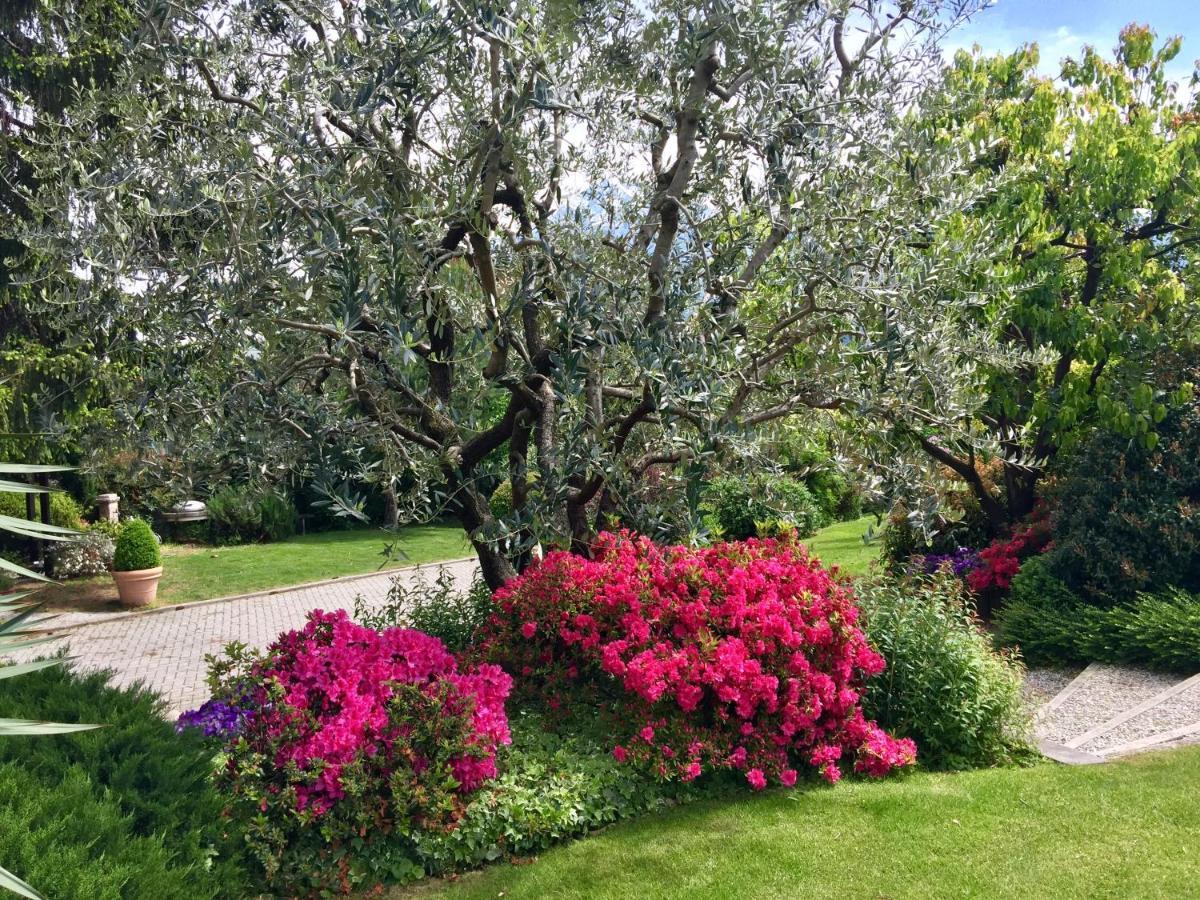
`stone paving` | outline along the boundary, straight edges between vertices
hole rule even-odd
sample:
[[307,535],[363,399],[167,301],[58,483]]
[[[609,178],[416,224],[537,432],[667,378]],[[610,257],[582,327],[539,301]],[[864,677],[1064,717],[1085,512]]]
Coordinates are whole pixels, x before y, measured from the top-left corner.
[[144,612],[108,614],[72,613],[56,617],[48,629],[62,639],[11,655],[16,662],[53,652],[58,647],[67,646],[76,666],[82,670],[105,668],[114,670],[113,684],[126,685],[139,681],[163,693],[174,715],[198,705],[207,699],[205,654],[217,652],[235,640],[257,648],[267,645],[281,632],[301,626],[310,609],[353,611],[355,597],[361,595],[370,606],[382,606],[393,578],[432,580],[443,565],[465,590],[478,565],[471,559],[428,564],[222,600],[172,606]]

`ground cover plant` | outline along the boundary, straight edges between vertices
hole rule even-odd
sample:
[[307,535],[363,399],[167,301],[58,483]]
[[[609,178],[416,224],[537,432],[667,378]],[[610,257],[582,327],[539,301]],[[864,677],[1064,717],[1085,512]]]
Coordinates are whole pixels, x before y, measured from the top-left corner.
[[[500,773],[472,797],[455,829],[448,831],[422,831],[415,835],[416,848],[426,873],[433,875],[462,871],[493,862],[528,858],[561,842],[611,824],[701,796],[703,791],[694,784],[664,783],[642,770],[623,764],[613,757],[603,721],[575,718],[570,734],[554,727],[538,714],[527,710],[510,716],[514,743],[502,751]],[[704,785],[703,795],[712,795],[725,787],[732,793],[735,785]]]
[[1035,559],[1026,564],[1013,580],[1012,591],[996,618],[996,639],[1002,645],[1017,647],[1029,665],[1102,662],[1134,664],[1189,674],[1200,670],[1200,594],[1179,588],[1164,588],[1109,606],[1099,606],[1074,593],[1066,583],[1055,576],[1049,559]]

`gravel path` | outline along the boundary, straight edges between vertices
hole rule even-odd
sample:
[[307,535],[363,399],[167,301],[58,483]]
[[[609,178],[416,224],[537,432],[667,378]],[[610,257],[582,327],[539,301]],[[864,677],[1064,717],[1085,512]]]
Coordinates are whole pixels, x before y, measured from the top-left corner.
[[1080,749],[1091,752],[1103,752],[1157,733],[1171,731],[1180,727],[1195,724],[1200,728],[1200,680],[1195,680],[1189,688],[1166,698],[1124,722],[1083,744]]
[[1041,719],[1037,730],[1040,737],[1059,743],[1065,743],[1125,710],[1165,690],[1179,681],[1179,677],[1115,666],[1093,664],[1073,684],[1078,686],[1066,701],[1056,709],[1048,711]]
[[1022,696],[1027,706],[1033,713],[1042,708],[1071,683],[1082,670],[1081,666],[1061,669],[1032,669],[1028,671],[1022,685]]
[[147,612],[115,614],[77,614],[56,618],[51,629],[63,639],[10,655],[17,662],[52,653],[60,647],[67,646],[77,668],[114,670],[113,684],[128,685],[140,681],[164,694],[174,714],[197,706],[207,698],[205,654],[216,653],[234,640],[256,647],[266,646],[281,632],[302,626],[308,612],[314,609],[353,611],[355,597],[361,595],[371,607],[383,606],[393,577],[411,582],[421,577],[431,581],[443,565],[465,590],[478,567],[474,560],[461,560],[410,567],[363,577],[353,577],[237,598],[167,607]]

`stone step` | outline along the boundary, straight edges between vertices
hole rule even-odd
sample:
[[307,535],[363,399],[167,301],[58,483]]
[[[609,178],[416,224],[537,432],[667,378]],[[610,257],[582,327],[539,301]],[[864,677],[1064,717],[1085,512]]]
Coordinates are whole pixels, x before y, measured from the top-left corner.
[[1130,705],[1124,713],[1113,716],[1101,726],[1090,729],[1094,734],[1082,733],[1078,739],[1069,743],[1073,748],[1104,756],[1115,756],[1185,737],[1200,731],[1200,675],[1177,683],[1159,694]]
[[1037,743],[1037,749],[1043,756],[1058,762],[1071,765],[1085,765],[1102,763],[1106,761],[1105,757],[1069,747],[1049,740],[1039,739]]
[[[1038,739],[1072,749],[1081,749],[1095,754],[1098,750],[1091,744],[1075,746],[1074,740],[1095,729],[1098,724],[1109,722],[1126,711],[1166,692],[1179,682],[1177,677],[1105,664],[1092,663],[1044,707],[1035,721],[1035,734]],[[1121,741],[1128,740],[1123,731]],[[1171,728],[1183,723],[1173,722]]]

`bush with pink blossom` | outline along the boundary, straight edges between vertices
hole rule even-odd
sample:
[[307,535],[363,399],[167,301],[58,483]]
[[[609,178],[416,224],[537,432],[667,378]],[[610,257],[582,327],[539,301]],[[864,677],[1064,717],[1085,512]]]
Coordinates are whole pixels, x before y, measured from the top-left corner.
[[755,790],[773,783],[795,785],[798,767],[812,767],[833,783],[848,769],[878,776],[915,762],[916,748],[911,740],[895,739],[864,717],[859,700],[865,680],[883,671],[884,663],[857,626],[858,613],[849,586],[832,578],[794,539],[771,539],[719,544],[699,549],[659,546],[644,536],[601,534],[592,559],[556,551],[495,593],[496,608],[477,654],[511,672],[522,695],[553,707],[573,703],[598,704],[611,713],[614,757],[643,764],[661,778],[690,781],[710,770],[737,770]]
[[[263,877],[274,889],[297,893],[350,890],[388,880],[406,880],[424,873],[411,844],[417,831],[449,831],[456,826],[472,793],[496,774],[496,748],[510,741],[505,705],[512,681],[498,666],[486,664],[463,670],[439,640],[414,629],[392,628],[376,631],[352,622],[345,613],[313,611],[303,629],[283,634],[261,656],[234,646],[227,660],[214,663],[211,677],[215,698],[244,712],[225,741],[226,762],[217,779],[232,798],[231,810],[263,868]],[[363,871],[365,860],[384,861],[387,871]],[[365,853],[367,845],[386,842],[387,853]]]

